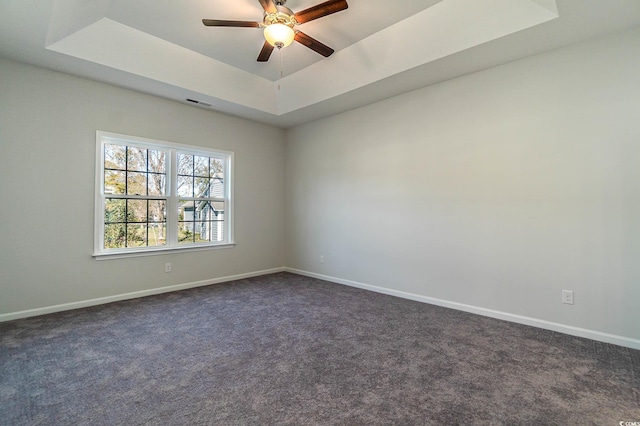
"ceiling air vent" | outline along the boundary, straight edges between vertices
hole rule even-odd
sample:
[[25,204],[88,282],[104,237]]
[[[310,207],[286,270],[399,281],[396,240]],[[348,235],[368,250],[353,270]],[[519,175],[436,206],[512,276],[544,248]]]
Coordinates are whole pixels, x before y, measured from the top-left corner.
[[185,100],[189,102],[207,107],[211,107],[212,105],[206,102],[202,101],[195,100],[193,99],[188,98]]

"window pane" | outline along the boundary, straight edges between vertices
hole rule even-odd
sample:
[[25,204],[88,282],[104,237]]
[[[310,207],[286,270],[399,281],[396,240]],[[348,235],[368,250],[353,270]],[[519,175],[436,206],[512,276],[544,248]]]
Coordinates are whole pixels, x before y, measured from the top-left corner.
[[161,223],[155,224],[149,224],[147,228],[148,236],[148,246],[161,246],[166,244],[166,228],[165,224]]
[[127,195],[146,195],[147,181],[147,174],[145,173],[129,172],[127,176]]
[[166,202],[163,200],[150,200],[148,210],[148,222],[166,222]]
[[193,197],[193,176],[178,176],[177,182],[178,190],[178,196],[185,197]]
[[194,229],[194,222],[179,222],[178,242],[182,244],[189,243],[193,243],[195,238]]
[[225,236],[224,235],[225,202],[212,202],[211,204],[212,212],[214,213],[211,218],[212,220],[211,229],[212,227],[212,234],[211,241],[223,241]]
[[225,238],[224,231],[225,207],[224,202],[216,202],[212,204],[216,212],[215,219],[214,217],[215,222],[212,224],[216,234],[212,237],[212,241],[223,241]]
[[195,224],[195,227],[198,234],[197,236],[198,242],[211,242],[211,223],[213,222],[207,221],[203,221]]
[[196,237],[196,242],[220,242],[224,240],[224,223],[217,221],[206,221],[208,222],[196,223],[195,222],[194,226],[197,232]]
[[194,213],[194,201],[179,200],[179,207],[178,205],[179,213],[179,221],[194,221],[193,211]]
[[213,220],[224,220],[224,202],[212,202],[210,203],[209,203],[214,214],[212,217]]
[[195,231],[198,235],[197,236],[198,241],[202,241],[206,242],[210,241],[211,225],[211,221],[215,214],[210,202],[202,202],[196,203],[196,220],[194,226]]
[[104,231],[104,248],[121,248],[125,247],[125,224],[106,224]]
[[127,200],[127,222],[147,222],[147,200]]
[[224,222],[222,221],[212,221],[211,224],[211,241],[218,242],[223,241],[224,239]]
[[146,246],[146,226],[139,224],[128,224],[127,227],[127,247],[140,246]]
[[224,168],[224,161],[220,159],[216,158],[211,158],[210,161],[210,177],[218,176],[222,176],[222,175]]
[[193,176],[193,155],[190,155],[178,153],[177,156],[177,170],[179,175],[186,175]]
[[126,172],[122,171],[105,170],[104,181],[104,194],[124,194],[126,186]]
[[219,178],[212,178],[211,181],[210,197],[214,197],[223,198],[224,196],[224,186],[223,179]]
[[104,221],[106,224],[111,223],[121,223],[126,222],[126,200],[122,199],[115,199],[107,198],[105,201]]
[[126,170],[126,147],[118,145],[106,144],[104,146],[104,169],[111,169]]
[[157,173],[166,174],[165,165],[165,152],[156,150],[148,150],[148,171]]
[[179,200],[179,207],[178,216],[179,220],[178,239],[179,243],[192,243],[194,240],[193,226],[195,205],[194,201]]
[[210,179],[201,177],[194,178],[195,182],[194,189],[195,197],[210,197]]
[[130,171],[147,171],[147,151],[148,150],[134,147],[127,147],[127,169]]
[[209,175],[209,157],[194,156],[195,177],[196,176],[208,177]]
[[148,195],[153,196],[164,196],[166,188],[165,184],[166,180],[166,176],[164,174],[160,174],[150,173],[148,176]]

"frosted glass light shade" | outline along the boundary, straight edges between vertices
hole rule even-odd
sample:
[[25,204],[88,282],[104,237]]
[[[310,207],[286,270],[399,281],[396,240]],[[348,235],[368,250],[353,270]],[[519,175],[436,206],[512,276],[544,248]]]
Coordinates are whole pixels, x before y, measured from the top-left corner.
[[[289,45],[293,42],[295,34],[292,28],[286,25],[279,23],[275,23],[267,26],[264,30],[264,36],[268,43],[275,47],[285,47]],[[277,46],[280,42],[282,46]]]

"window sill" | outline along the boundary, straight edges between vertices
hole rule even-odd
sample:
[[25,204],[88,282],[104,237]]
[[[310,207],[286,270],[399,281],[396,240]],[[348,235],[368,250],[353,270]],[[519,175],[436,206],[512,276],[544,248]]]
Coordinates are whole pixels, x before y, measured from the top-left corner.
[[106,260],[127,258],[160,255],[164,255],[185,252],[201,251],[210,250],[230,248],[234,247],[236,243],[232,242],[230,243],[211,245],[188,246],[165,248],[155,248],[131,251],[120,251],[116,250],[102,253],[95,253],[91,256],[96,260]]

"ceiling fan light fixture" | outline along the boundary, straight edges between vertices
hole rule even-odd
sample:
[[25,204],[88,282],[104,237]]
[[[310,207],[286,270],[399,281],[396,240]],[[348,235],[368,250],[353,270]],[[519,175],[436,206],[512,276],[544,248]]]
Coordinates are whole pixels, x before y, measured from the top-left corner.
[[264,28],[264,36],[267,42],[273,46],[280,48],[289,46],[293,41],[295,36],[295,32],[291,27],[281,23],[273,23]]

